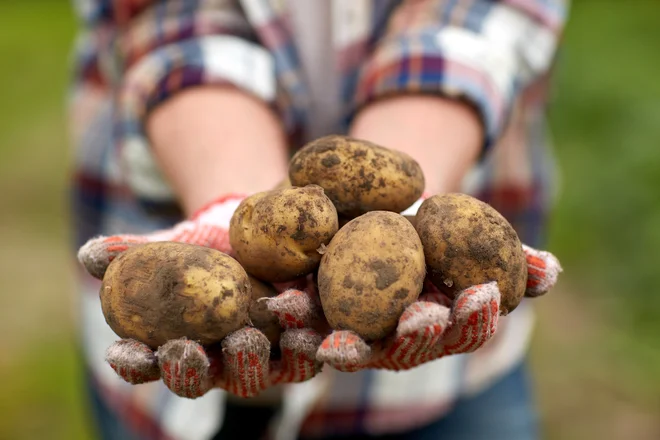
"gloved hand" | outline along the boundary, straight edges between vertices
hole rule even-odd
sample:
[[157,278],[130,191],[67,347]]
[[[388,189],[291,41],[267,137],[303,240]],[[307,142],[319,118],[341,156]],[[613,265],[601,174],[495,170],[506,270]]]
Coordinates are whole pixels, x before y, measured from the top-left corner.
[[172,228],[143,235],[134,235],[126,234],[107,237],[101,236],[90,240],[78,251],[78,259],[92,276],[98,279],[102,279],[109,264],[118,255],[133,246],[154,242],[168,241],[185,243],[209,247],[228,254],[233,253],[229,241],[229,226],[232,215],[241,202],[248,195],[236,194],[229,194],[221,197],[201,208],[188,219],[176,225]]
[[[281,359],[270,360],[271,346],[267,337],[257,328],[245,327],[226,336],[218,347],[206,347],[185,338],[169,341],[154,351],[143,343],[128,339],[117,341],[107,349],[106,359],[115,371],[129,383],[138,384],[161,379],[177,395],[190,398],[202,396],[211,388],[219,387],[241,397],[251,397],[274,385],[310,379],[320,371],[322,365],[314,357],[323,338],[317,331],[307,327],[309,307],[296,307],[296,298],[306,298],[311,285],[309,279],[302,279],[297,282],[274,286],[279,294],[271,301],[282,317],[280,321],[284,330],[280,338]],[[173,241],[211,247],[230,255],[233,253],[229,243],[229,224],[234,211],[246,196],[232,194],[220,198],[201,209],[189,219],[178,224],[171,229],[144,235],[122,235],[95,238],[87,242],[79,251],[79,260],[91,275],[102,279],[110,262],[121,253],[134,246],[150,242]]]
[[[500,293],[495,282],[478,285],[463,290],[452,301],[427,281],[419,300],[407,307],[400,318],[395,334],[388,338],[369,344],[352,331],[335,331],[325,338],[317,353],[317,359],[341,371],[350,372],[368,368],[395,370],[406,370],[445,356],[475,351],[495,334],[500,313]],[[561,268],[557,259],[550,253],[523,246],[527,261],[528,279],[525,297],[537,297],[543,295],[554,285]]]
[[[298,325],[307,319],[305,315],[299,315],[294,308],[285,312],[288,318],[282,321],[285,329],[280,338],[281,359],[269,360],[271,349],[270,342],[261,331],[253,327],[245,327],[230,334],[222,340],[221,345],[206,349],[196,342],[184,338],[168,341],[154,352],[146,345],[132,339],[122,339],[111,345],[107,351],[106,358],[113,369],[126,381],[134,385],[162,379],[171,391],[180,396],[188,398],[200,397],[213,388],[221,388],[240,397],[253,397],[270,387],[278,384],[299,382],[312,378],[321,370],[322,364],[314,358],[323,337],[314,330]],[[306,295],[305,291],[287,288],[284,292],[270,300],[286,304],[293,297]]]

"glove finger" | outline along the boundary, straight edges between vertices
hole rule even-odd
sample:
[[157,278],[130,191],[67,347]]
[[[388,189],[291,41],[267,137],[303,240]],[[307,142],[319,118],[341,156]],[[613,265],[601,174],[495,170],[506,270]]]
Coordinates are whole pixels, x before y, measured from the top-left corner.
[[562,272],[562,268],[557,258],[549,252],[537,250],[523,244],[523,249],[526,255],[528,274],[527,286],[525,294],[526,297],[536,297],[541,296],[548,292],[556,283],[559,273]]
[[265,298],[259,301],[265,301],[269,310],[277,317],[282,328],[290,329],[297,328],[319,328],[323,326],[324,319],[320,303],[318,296],[313,293],[306,290],[289,289],[272,298]]
[[210,363],[204,348],[196,342],[184,338],[168,341],[158,349],[157,356],[163,381],[170,390],[181,397],[194,398],[204,395],[211,387],[209,369]]
[[406,308],[399,319],[396,332],[397,337],[416,335],[417,336],[428,331],[430,339],[434,335],[438,338],[445,329],[449,320],[450,309],[442,305],[433,302],[425,301],[417,301]]
[[225,385],[223,386],[228,392],[244,398],[255,396],[269,386],[269,369],[270,343],[265,335],[255,328],[246,327],[229,334],[222,342],[224,370],[223,372]]
[[372,349],[364,340],[352,331],[344,330],[333,332],[324,339],[317,351],[316,358],[320,362],[328,364],[339,371],[352,372],[365,368],[372,356]]
[[317,351],[322,342],[322,338],[320,334],[310,329],[287,329],[281,336],[280,344],[282,355],[282,360],[272,364],[271,380],[273,384],[301,382],[310,379],[320,372],[322,367],[322,363],[316,360],[316,355]]
[[449,308],[436,303],[424,301],[417,301],[406,308],[399,320],[394,340],[386,344],[385,354],[379,357],[379,361],[374,363],[374,368],[384,368],[394,370],[402,370],[411,368],[427,361],[431,356],[432,350],[437,344],[448,324],[450,312]]
[[500,293],[496,281],[471,287],[462,291],[456,298],[450,318],[450,325],[441,339],[444,354],[469,353],[482,346],[495,333],[499,316]]
[[132,384],[140,384],[158,380],[160,377],[160,372],[157,357],[148,346],[140,342],[130,339],[122,339],[110,345],[106,351],[106,360],[116,373],[126,381]]
[[78,250],[78,259],[85,268],[89,274],[98,279],[102,279],[108,266],[117,256],[131,247],[149,242],[149,240],[145,237],[134,235],[118,235],[108,237],[102,236],[90,240]]

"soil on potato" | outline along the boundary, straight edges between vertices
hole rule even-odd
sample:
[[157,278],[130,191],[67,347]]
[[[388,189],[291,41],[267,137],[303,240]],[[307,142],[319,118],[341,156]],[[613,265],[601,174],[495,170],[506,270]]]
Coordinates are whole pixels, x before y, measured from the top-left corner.
[[251,276],[269,282],[282,282],[294,280],[308,274],[319,266],[320,255],[316,250],[329,242],[338,229],[338,225],[336,209],[320,187],[315,185],[309,185],[302,188],[291,188],[261,193],[245,200],[239,207],[231,220],[230,229],[230,242],[236,253],[236,258]]
[[317,184],[323,188],[342,216],[351,219],[370,211],[381,210],[400,212],[412,205],[422,194],[424,186],[424,176],[418,163],[411,157],[398,151],[389,149],[364,140],[332,135],[317,139],[304,146],[291,160],[289,176],[291,181],[297,185]]
[[507,314],[516,308],[523,296],[527,280],[526,261],[518,235],[508,221],[489,205],[465,194],[448,194],[440,196],[435,196],[424,202],[416,217],[416,228],[422,241],[431,279],[438,288],[452,298],[460,291],[473,285],[496,281],[501,294],[501,306],[503,314]]
[[[230,261],[209,255],[213,250],[195,247],[194,252],[181,252],[182,248],[193,245],[178,245],[159,244],[157,248],[138,247],[121,254],[111,265],[101,287],[101,295],[104,314],[109,325],[121,337],[135,338],[155,348],[169,340],[185,336],[205,344],[215,342],[245,322],[241,307],[230,308],[228,316],[220,318],[216,311],[225,300],[240,303],[249,301],[246,295],[250,288],[246,280],[239,279]],[[208,277],[201,279],[199,284],[193,286],[185,283],[187,272],[199,268],[209,274],[222,268],[226,286],[212,299],[199,295],[190,295],[190,289],[200,292],[212,292]],[[192,313],[196,319],[185,319]]]
[[419,296],[425,276],[425,267],[422,245],[414,229],[400,214],[380,211],[368,213],[351,221],[335,235],[322,259],[318,276],[318,286],[324,312],[331,326],[337,330],[352,330],[368,341],[380,339],[393,331],[403,310]]

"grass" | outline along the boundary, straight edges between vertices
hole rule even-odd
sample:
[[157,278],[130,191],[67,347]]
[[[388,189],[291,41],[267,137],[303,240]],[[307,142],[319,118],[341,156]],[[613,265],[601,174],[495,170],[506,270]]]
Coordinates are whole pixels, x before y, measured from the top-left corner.
[[660,29],[653,20],[660,12],[660,3],[648,1],[629,3],[602,1],[597,3],[576,2],[566,36],[566,45],[558,72],[556,94],[551,113],[559,161],[563,169],[563,187],[552,230],[551,247],[560,255],[577,290],[589,297],[589,305],[607,316],[609,333],[606,343],[629,362],[637,377],[642,376],[647,390],[660,394],[660,377],[652,373],[660,370],[660,347],[655,336],[659,329],[660,296],[656,294],[659,280],[656,256],[660,247],[660,151],[657,147],[660,138],[660,84],[657,80],[660,64],[657,54],[660,47]]
[[70,153],[66,132],[65,95],[69,73],[68,60],[74,29],[74,23],[68,2],[35,1],[23,2],[12,0],[0,3],[3,24],[0,28],[0,59],[4,60],[0,74],[0,195],[3,208],[0,212],[0,274],[4,294],[0,296],[0,308],[3,312],[0,329],[4,337],[0,343],[0,375],[3,379],[3,392],[0,396],[0,438],[14,440],[32,439],[77,440],[91,438],[81,395],[79,365],[76,360],[73,286],[69,270],[71,261],[67,224],[66,182]]
[[[622,2],[603,0],[597,2],[575,1],[557,74],[551,121],[562,178],[561,194],[553,220],[549,247],[560,256],[566,271],[558,291],[538,302],[539,320],[532,356],[547,439],[659,439],[660,351],[653,335],[658,335],[660,302],[655,286],[660,284],[655,257],[660,246],[660,100],[660,29],[657,25],[660,3],[651,1]],[[0,296],[0,329],[5,337],[0,342],[0,371],[5,390],[0,396],[0,439],[90,439],[75,350],[75,299],[71,277],[66,185],[71,156],[66,133],[65,94],[69,71],[68,61],[75,25],[68,2],[6,0],[1,2],[0,53],[6,67],[0,71],[0,222],[0,276],[5,294]]]
[[660,3],[648,1],[626,2],[604,1],[583,3],[575,0],[556,77],[555,97],[551,109],[551,119],[558,160],[562,169],[562,188],[551,231],[550,247],[562,260],[570,286],[567,291],[560,289],[539,308],[540,318],[533,355],[548,438],[650,439],[660,437],[660,400],[660,345],[655,337],[660,329],[660,298],[656,293],[659,280],[655,256],[660,245],[660,157],[660,83],[657,78],[660,67],[660,30],[654,19],[660,12]]
[[641,325],[652,324],[656,317],[646,313],[659,308],[660,298],[653,293],[658,277],[652,257],[660,242],[660,229],[657,225],[660,217],[660,193],[656,189],[660,183],[660,149],[655,147],[660,137],[660,82],[656,80],[660,67],[657,51],[660,47],[660,31],[653,19],[660,11],[660,3],[643,1],[625,4],[603,0],[596,5],[580,2],[576,3],[566,37],[567,43],[558,72],[555,102],[551,114],[559,158],[563,168],[564,186],[553,229],[553,245],[571,265],[583,262],[594,267],[610,293],[617,295],[633,292],[640,296],[631,299],[634,304],[640,304],[634,319]]

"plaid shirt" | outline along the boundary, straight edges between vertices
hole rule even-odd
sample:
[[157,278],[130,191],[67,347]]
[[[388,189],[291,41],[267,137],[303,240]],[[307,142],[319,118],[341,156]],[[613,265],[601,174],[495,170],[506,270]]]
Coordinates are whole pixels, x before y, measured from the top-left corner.
[[[230,84],[260,98],[278,112],[291,138],[292,151],[309,139],[310,99],[285,0],[76,0],[82,28],[77,44],[71,99],[71,128],[75,151],[75,172],[73,182],[73,216],[77,247],[98,234],[142,233],[172,225],[181,220],[181,211],[153,159],[141,125],[150,110],[183,88],[204,84]],[[341,95],[342,117],[337,120],[335,133],[345,132],[354,114],[368,102],[393,93],[418,92],[456,97],[472,104],[480,113],[486,133],[482,158],[465,180],[463,190],[485,200],[507,217],[526,244],[541,246],[546,216],[552,202],[554,166],[545,128],[546,85],[568,6],[561,0],[332,0],[332,31]],[[433,421],[450,408],[457,397],[482,390],[523,359],[534,319],[526,301],[515,312],[502,320],[496,337],[476,353],[445,358],[402,373],[373,371],[345,374],[328,369],[313,381],[285,387],[286,403],[281,425],[308,435],[406,430]],[[93,382],[122,421],[146,439],[206,438],[220,426],[224,393],[218,389],[197,400],[179,399],[160,383],[132,386],[122,382],[104,361],[104,349],[118,338],[104,322],[98,296],[99,283],[80,270],[81,335]]]

